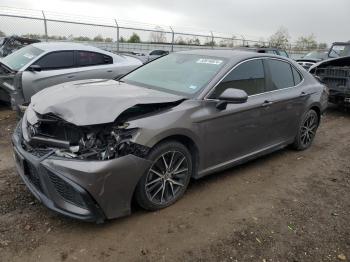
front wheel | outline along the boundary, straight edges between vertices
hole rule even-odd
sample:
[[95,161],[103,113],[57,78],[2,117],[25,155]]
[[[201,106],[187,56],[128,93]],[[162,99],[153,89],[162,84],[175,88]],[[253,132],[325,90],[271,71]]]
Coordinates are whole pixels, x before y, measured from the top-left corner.
[[309,111],[304,114],[301,123],[299,127],[298,133],[293,144],[293,147],[297,150],[304,150],[310,147],[316,134],[317,129],[319,125],[319,121],[320,121],[319,117],[315,110],[311,109]]
[[167,207],[181,198],[186,190],[190,180],[193,169],[192,158],[188,149],[181,143],[174,141],[168,141],[154,147],[147,158],[152,161],[152,165],[142,177],[137,186],[135,194],[136,200],[141,207],[148,210],[156,210]]

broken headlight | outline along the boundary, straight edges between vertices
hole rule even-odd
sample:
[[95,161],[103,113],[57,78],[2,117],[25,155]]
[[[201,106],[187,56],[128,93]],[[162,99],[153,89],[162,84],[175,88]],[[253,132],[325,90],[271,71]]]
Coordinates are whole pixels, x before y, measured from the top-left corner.
[[57,156],[61,156],[69,158],[87,159],[94,160],[107,160],[120,157],[125,155],[132,154],[141,157],[145,157],[148,152],[148,147],[137,144],[131,141],[133,137],[137,132],[138,128],[127,129],[128,125],[124,123],[122,126],[112,127],[102,127],[97,129],[95,128],[83,133],[77,144],[69,146],[69,149],[59,149],[55,152]]

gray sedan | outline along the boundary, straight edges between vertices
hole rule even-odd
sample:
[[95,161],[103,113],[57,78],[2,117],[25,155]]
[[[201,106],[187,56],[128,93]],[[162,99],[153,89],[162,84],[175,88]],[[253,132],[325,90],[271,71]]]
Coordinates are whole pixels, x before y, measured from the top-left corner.
[[118,78],[143,64],[139,59],[128,56],[117,55],[94,47],[75,43],[67,43],[63,42],[55,43],[36,43],[23,48],[12,54],[0,60],[0,100],[11,102],[14,108],[19,106],[28,104],[32,95],[45,88],[58,84],[74,80],[91,79],[113,79]]
[[241,51],[217,50],[197,50],[170,54],[145,65],[130,73],[118,81],[81,81],[53,87],[42,91],[35,95],[13,136],[13,140],[17,170],[31,192],[49,208],[67,216],[89,221],[101,221],[130,214],[133,197],[140,206],[148,210],[155,210],[167,207],[181,198],[186,190],[191,178],[197,179],[291,145],[298,150],[307,149],[312,143],[321,119],[321,115],[327,105],[327,89],[293,60],[278,56]]

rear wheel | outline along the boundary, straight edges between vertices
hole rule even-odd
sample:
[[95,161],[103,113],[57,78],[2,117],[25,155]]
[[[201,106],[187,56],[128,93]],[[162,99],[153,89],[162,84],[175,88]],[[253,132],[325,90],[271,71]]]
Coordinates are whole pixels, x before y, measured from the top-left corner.
[[157,210],[168,206],[172,204],[182,197],[188,186],[191,176],[193,167],[191,154],[183,144],[175,141],[167,141],[153,148],[148,157],[148,159],[152,161],[152,165],[142,177],[137,186],[135,194],[136,200],[141,207],[148,210]]
[[319,117],[315,110],[311,109],[303,115],[303,117],[295,140],[293,144],[293,147],[297,150],[304,150],[310,147],[316,134],[317,129],[319,124]]

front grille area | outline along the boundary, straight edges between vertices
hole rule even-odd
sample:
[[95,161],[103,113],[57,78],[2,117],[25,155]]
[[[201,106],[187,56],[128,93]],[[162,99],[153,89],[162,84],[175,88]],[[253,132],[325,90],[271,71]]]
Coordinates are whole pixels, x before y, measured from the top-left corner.
[[24,161],[23,166],[24,164],[24,175],[27,177],[31,184],[35,186],[38,191],[42,192],[42,187],[39,176],[38,171],[32,164],[27,161]]
[[339,89],[339,88],[344,89],[345,92],[347,88],[350,92],[350,67],[331,67],[329,68],[321,68],[317,70],[317,75],[318,75],[322,78],[326,85],[330,88]]
[[84,208],[86,208],[86,205],[80,193],[75,190],[72,186],[62,179],[53,173],[49,171],[48,170],[49,177],[59,195],[65,200],[70,203],[77,206]]

